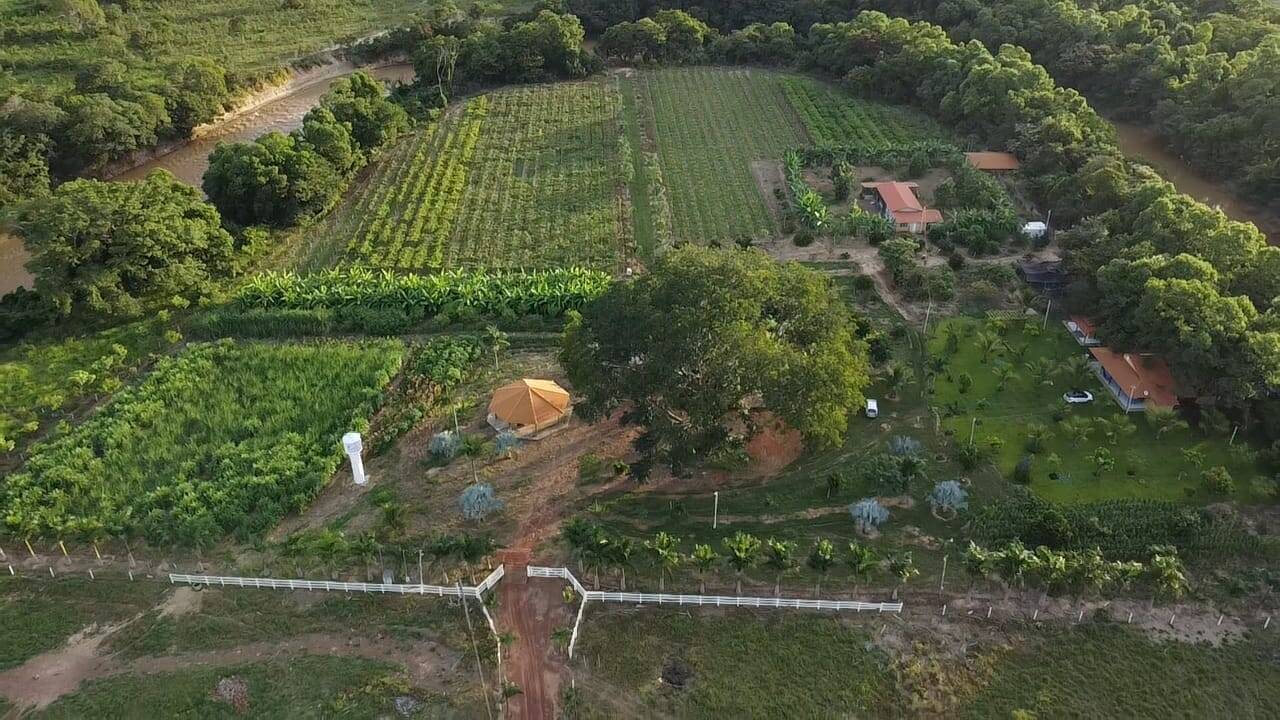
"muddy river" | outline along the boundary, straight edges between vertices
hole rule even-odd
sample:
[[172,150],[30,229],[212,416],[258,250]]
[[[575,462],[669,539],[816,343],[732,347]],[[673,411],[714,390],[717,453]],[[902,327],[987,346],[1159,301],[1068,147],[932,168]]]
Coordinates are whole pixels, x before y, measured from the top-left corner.
[[1113,121],[1121,150],[1128,156],[1142,161],[1154,167],[1179,190],[1211,206],[1218,206],[1229,217],[1236,220],[1253,222],[1265,233],[1273,244],[1280,243],[1280,218],[1231,194],[1222,183],[1207,178],[1192,168],[1178,156],[1163,146],[1158,136],[1152,131],[1133,124]]
[[[297,81],[297,88],[288,88],[282,94],[197,133],[197,137],[165,154],[149,159],[133,168],[113,176],[117,180],[139,180],[152,170],[162,168],[174,174],[178,179],[198,187],[208,164],[208,156],[218,143],[251,140],[270,131],[289,132],[301,126],[303,118],[338,79],[351,73],[355,69],[349,66],[335,66],[314,73],[314,80],[308,82],[305,77]],[[19,287],[29,287],[32,279],[24,266],[27,255],[19,239],[11,235],[0,233],[0,296]],[[390,83],[411,81],[413,77],[412,65],[398,64],[368,70],[373,76]]]

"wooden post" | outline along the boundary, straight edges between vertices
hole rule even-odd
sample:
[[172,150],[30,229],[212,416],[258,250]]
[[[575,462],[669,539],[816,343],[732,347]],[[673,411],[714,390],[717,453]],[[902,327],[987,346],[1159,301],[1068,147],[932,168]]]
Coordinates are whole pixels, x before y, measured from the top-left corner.
[[61,538],[58,542],[59,547],[61,550],[65,558],[69,559],[69,555]]
[[30,554],[32,559],[36,559],[37,557],[28,539],[24,539],[24,542]]

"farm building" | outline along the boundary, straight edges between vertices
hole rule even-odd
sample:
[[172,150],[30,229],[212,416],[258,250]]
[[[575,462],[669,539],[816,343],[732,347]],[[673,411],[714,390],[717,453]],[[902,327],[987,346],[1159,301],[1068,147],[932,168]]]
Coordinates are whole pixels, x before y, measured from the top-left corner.
[[1004,152],[985,152],[965,152],[966,159],[972,167],[985,172],[994,173],[1003,173],[1017,170],[1020,166],[1018,159],[1013,154]]
[[1040,291],[1053,293],[1062,290],[1068,283],[1069,277],[1062,265],[1062,261],[1026,261],[1018,264],[1016,272],[1027,284]]
[[1090,318],[1079,315],[1071,315],[1064,324],[1077,343],[1083,347],[1094,347],[1099,346],[1103,343],[1096,337],[1096,326]]
[[1126,412],[1142,412],[1149,405],[1161,407],[1174,407],[1179,403],[1173,377],[1166,363],[1160,358],[1144,353],[1118,353],[1106,347],[1092,347],[1090,352],[1096,360],[1093,364],[1100,379]]
[[922,202],[916,196],[917,183],[893,181],[889,182],[862,182],[864,195],[869,196],[876,208],[883,217],[892,221],[899,232],[923,233],[932,225],[942,222],[943,218],[939,211],[925,208]]
[[500,431],[512,431],[520,438],[539,439],[539,434],[550,428],[554,428],[571,416],[572,408],[569,393],[552,380],[522,379],[497,389],[494,393],[489,407],[488,424]]

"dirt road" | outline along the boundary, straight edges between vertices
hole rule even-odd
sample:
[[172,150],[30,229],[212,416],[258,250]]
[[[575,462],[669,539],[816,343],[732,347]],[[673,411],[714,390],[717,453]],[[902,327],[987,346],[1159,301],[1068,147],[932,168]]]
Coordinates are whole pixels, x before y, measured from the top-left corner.
[[562,581],[530,578],[525,584],[509,579],[500,584],[500,626],[506,631],[514,633],[516,637],[510,651],[507,666],[508,680],[518,686],[522,692],[508,700],[505,717],[525,720],[542,720],[556,717],[561,682],[568,672],[564,656],[552,646],[551,635],[558,628],[572,624],[561,593]]

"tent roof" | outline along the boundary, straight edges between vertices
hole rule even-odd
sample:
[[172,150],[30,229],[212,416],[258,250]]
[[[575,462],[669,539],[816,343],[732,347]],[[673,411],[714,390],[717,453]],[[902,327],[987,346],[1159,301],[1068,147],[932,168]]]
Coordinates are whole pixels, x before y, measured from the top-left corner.
[[538,379],[522,379],[495,390],[488,411],[501,420],[514,425],[540,425],[553,422],[563,416],[570,403],[570,394],[553,381]]

